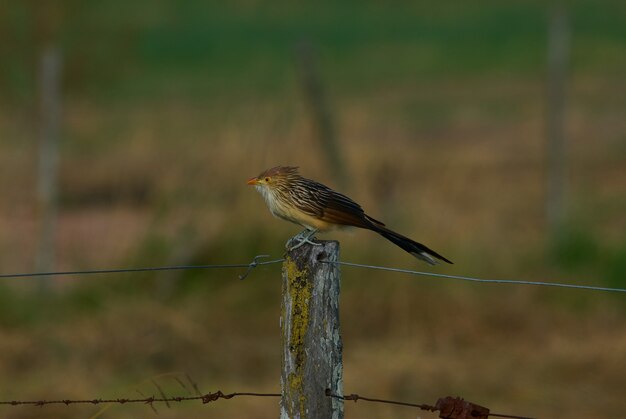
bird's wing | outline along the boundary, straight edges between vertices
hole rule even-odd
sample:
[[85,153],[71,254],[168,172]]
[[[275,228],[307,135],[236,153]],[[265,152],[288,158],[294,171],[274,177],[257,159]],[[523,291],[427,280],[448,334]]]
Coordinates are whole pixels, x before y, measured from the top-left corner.
[[384,226],[384,224],[366,215],[361,206],[350,198],[321,184],[316,184],[314,188],[307,188],[308,198],[305,200],[316,205],[307,205],[300,208],[306,213],[319,218],[324,221],[334,224],[346,225],[364,228],[368,228],[372,223]]

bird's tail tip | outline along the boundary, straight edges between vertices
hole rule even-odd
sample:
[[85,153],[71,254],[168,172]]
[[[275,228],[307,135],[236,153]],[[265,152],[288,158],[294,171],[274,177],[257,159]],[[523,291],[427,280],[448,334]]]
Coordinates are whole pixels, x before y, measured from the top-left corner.
[[453,264],[453,262],[424,245],[388,229],[382,226],[375,225],[372,229],[380,234],[415,257],[431,265],[437,265],[441,262],[445,262],[449,264]]
[[410,254],[419,259],[433,266],[438,265],[442,262],[445,262],[449,264],[453,264],[453,262],[439,255],[435,256],[431,254],[424,251],[411,251]]

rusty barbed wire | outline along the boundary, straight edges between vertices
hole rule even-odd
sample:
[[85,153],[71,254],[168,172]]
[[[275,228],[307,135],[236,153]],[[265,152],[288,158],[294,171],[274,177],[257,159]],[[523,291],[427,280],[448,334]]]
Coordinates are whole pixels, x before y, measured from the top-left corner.
[[[158,403],[163,403],[170,407],[170,403],[179,403],[191,401],[201,401],[204,405],[221,399],[228,400],[238,397],[281,397],[281,393],[239,392],[225,393],[219,391],[193,396],[177,396],[167,397],[155,382],[161,397],[152,396],[137,398],[111,398],[77,399],[33,400],[22,400],[0,401],[0,405],[11,406],[21,406],[28,405],[40,407],[51,405],[61,405],[88,404],[92,405],[113,404],[143,404],[148,405],[154,409],[153,404]],[[453,419],[467,419],[472,418],[476,419],[494,417],[513,419],[535,419],[530,417],[495,413],[491,413],[487,408],[469,402],[457,397],[450,397],[440,398],[435,405],[421,404],[403,401],[391,400],[361,396],[357,394],[340,395],[332,393],[330,389],[326,389],[325,393],[327,397],[356,402],[360,400],[374,403],[389,404],[399,406],[418,408],[422,410],[433,412],[440,412],[440,418]]]
[[145,404],[178,402],[195,401],[201,401],[204,405],[222,399],[230,399],[243,396],[254,397],[279,397],[282,395],[277,393],[239,392],[235,392],[226,394],[219,390],[217,391],[195,396],[176,396],[168,397],[160,390],[161,396],[159,397],[152,396],[140,398],[110,398],[80,399],[76,400],[70,399],[44,400],[22,400],[0,401],[0,405],[18,406],[23,405],[41,406],[52,405],[93,404],[91,405],[110,404],[127,404],[138,403]]
[[468,419],[472,418],[477,419],[492,417],[496,417],[512,419],[536,419],[530,417],[495,413],[491,413],[488,408],[483,407],[467,401],[459,397],[449,397],[440,398],[435,405],[421,404],[402,401],[391,400],[361,396],[357,394],[339,395],[332,393],[330,389],[326,389],[326,396],[347,401],[354,401],[355,403],[360,400],[371,402],[417,408],[423,410],[433,412],[440,412],[439,418],[452,419]]
[[366,397],[355,394],[341,395],[333,394],[330,389],[326,389],[326,396],[346,401],[354,401],[355,403],[359,400],[361,400],[378,403],[398,405],[402,406],[420,408],[418,409],[429,411],[435,411],[438,409],[436,407],[431,405],[425,404],[419,404],[407,402],[381,399]]

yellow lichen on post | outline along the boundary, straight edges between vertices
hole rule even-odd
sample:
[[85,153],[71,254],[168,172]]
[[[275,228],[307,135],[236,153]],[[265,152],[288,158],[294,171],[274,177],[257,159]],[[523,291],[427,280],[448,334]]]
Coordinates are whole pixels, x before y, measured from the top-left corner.
[[[305,413],[306,399],[304,388],[304,382],[303,373],[301,368],[294,373],[289,374],[288,378],[289,382],[288,384],[293,394],[299,394],[299,413],[301,418],[306,417]],[[296,417],[291,410],[290,417]]]
[[[283,311],[290,310],[290,313],[282,313],[282,319],[290,319],[290,323],[288,329],[288,336],[283,335],[283,339],[288,338],[288,347],[295,362],[294,371],[288,375],[288,386],[293,394],[299,394],[300,417],[305,417],[306,398],[304,388],[303,366],[306,361],[306,353],[304,349],[305,338],[309,323],[309,318],[310,310],[309,305],[311,294],[311,283],[305,279],[308,273],[306,269],[299,269],[295,261],[289,257],[285,262],[284,269],[287,276],[288,290],[291,302],[290,307],[282,306]],[[292,411],[290,416],[294,416]]]
[[298,269],[297,265],[292,259],[288,258],[286,262],[286,268],[289,284],[289,290],[292,302],[291,308],[292,312],[291,332],[289,344],[293,351],[302,347],[308,326],[309,316],[309,303],[311,295],[311,284],[306,279],[307,271]]

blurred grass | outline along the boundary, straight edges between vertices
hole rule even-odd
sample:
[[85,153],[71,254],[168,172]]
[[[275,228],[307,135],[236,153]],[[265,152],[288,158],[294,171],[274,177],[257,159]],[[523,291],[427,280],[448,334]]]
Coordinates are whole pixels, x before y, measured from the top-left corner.
[[[304,174],[332,185],[299,92],[293,54],[296,43],[309,39],[319,53],[319,64],[334,110],[351,183],[348,192],[375,217],[450,257],[456,264],[437,272],[508,278],[624,286],[626,151],[626,87],[622,76],[626,68],[626,8],[618,1],[567,3],[572,17],[572,65],[568,92],[569,184],[569,224],[562,237],[547,238],[543,218],[544,179],[544,79],[546,7],[543,2],[413,3],[384,8],[376,2],[232,3],[117,1],[63,2],[60,37],[66,59],[58,265],[62,269],[248,262],[255,254],[281,255],[284,241],[298,229],[271,218],[258,195],[243,184],[247,178],[274,164],[300,165]],[[500,412],[541,417],[619,417],[622,412],[626,346],[623,299],[604,294],[470,285],[441,280],[407,278],[347,268],[343,270],[342,319],[347,392],[430,403],[447,394],[457,394]],[[3,398],[127,396],[138,390],[154,393],[146,378],[174,371],[188,371],[204,391],[278,390],[280,281],[278,266],[258,268],[242,283],[236,271],[204,271],[59,279],[54,295],[34,295],[34,281],[2,281],[0,291],[0,389]],[[2,273],[31,271],[37,229],[34,196],[37,42],[34,5],[13,1],[0,15],[0,247]],[[366,231],[323,236],[341,240],[343,260],[420,269],[411,258]],[[224,416],[259,418],[276,417],[276,400],[238,400],[201,407],[159,409],[159,417]],[[415,414],[386,406],[346,405],[348,417],[393,418]],[[90,417],[94,409],[36,409],[48,417]],[[122,406],[108,410],[103,417],[146,416],[146,407]],[[5,408],[0,415],[13,418],[32,418],[33,410]],[[170,377],[161,381],[171,392],[182,391]]]

